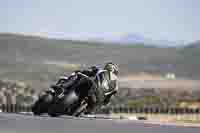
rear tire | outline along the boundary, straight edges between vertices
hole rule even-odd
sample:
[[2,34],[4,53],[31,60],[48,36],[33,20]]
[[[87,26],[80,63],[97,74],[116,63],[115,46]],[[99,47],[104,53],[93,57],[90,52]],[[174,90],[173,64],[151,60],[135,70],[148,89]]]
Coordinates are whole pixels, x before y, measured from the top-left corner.
[[46,94],[44,95],[36,101],[34,105],[32,107],[32,111],[34,115],[40,115],[44,113],[47,113],[49,105],[50,105],[53,98],[54,97],[50,94]]
[[53,104],[49,107],[48,111],[47,111],[49,116],[53,117],[57,117],[63,114],[60,112],[62,112],[60,107],[62,106],[57,104],[53,103],[55,104]]
[[73,106],[76,106],[76,102],[78,102],[79,98],[73,90],[72,92],[71,92],[60,99],[56,99],[51,105],[48,110],[48,115],[52,117],[57,117],[61,115],[72,115],[73,113]]

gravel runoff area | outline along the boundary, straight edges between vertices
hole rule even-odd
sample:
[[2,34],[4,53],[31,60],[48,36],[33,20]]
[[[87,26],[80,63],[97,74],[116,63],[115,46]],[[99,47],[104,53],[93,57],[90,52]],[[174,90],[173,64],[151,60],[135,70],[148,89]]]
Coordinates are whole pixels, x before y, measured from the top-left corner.
[[142,114],[144,113],[128,114],[123,113],[119,114],[111,114],[110,117],[115,118],[125,119],[132,120],[136,120],[141,121],[145,123],[159,124],[164,125],[162,124],[167,125],[183,126],[190,127],[200,127],[200,115],[198,114],[183,114],[179,115],[163,114]]

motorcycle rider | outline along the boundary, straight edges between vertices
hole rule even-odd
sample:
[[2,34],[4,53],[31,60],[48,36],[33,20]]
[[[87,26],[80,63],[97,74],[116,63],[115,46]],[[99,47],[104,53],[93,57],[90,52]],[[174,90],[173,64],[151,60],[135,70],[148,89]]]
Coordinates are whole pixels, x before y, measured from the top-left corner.
[[[87,113],[90,113],[94,111],[96,107],[103,105],[107,105],[110,101],[111,97],[118,91],[118,82],[117,84],[119,70],[117,65],[111,62],[107,62],[109,63],[106,63],[103,69],[96,66],[93,66],[88,69],[84,70],[81,71],[81,70],[76,71],[69,76],[68,78],[64,77],[62,77],[60,81],[61,81],[64,80],[68,82],[61,82],[62,87],[67,88],[73,87],[75,88],[82,85],[86,85],[90,86],[90,92],[88,98],[89,98],[88,103]],[[82,74],[87,76],[92,80],[80,80],[80,78]],[[58,86],[60,82],[58,82],[57,84]],[[84,93],[84,90],[81,92]]]
[[118,66],[115,64],[111,62],[107,62],[109,63],[106,63],[103,69],[93,66],[89,69],[88,70],[84,70],[80,73],[82,73],[94,79],[94,81],[91,88],[91,94],[89,97],[89,103],[87,111],[87,113],[90,113],[94,111],[95,107],[101,106],[102,105],[106,105],[109,103],[112,96],[117,93],[118,89],[118,72],[119,74]]

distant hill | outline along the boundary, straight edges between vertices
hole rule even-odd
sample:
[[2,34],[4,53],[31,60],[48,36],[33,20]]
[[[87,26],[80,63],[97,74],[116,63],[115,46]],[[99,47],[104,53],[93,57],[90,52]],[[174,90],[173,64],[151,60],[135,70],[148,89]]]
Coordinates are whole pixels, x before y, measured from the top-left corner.
[[115,35],[109,36],[97,35],[91,39],[90,37],[88,40],[98,41],[99,42],[110,43],[114,43],[120,45],[142,45],[156,47],[174,47],[179,46],[183,43],[182,42],[178,42],[165,40],[156,40],[149,38],[145,37],[142,35],[134,33],[131,33],[122,35],[117,36],[113,36]]
[[137,43],[135,44],[140,43],[141,43],[147,46],[151,46],[162,47],[174,47],[178,45],[180,45],[179,42],[164,40],[156,40],[149,38],[147,38],[141,35],[137,34],[127,34],[125,35],[120,38],[120,42],[123,43],[132,44]]
[[189,44],[184,48],[200,48],[200,40],[198,41],[193,42]]
[[[0,78],[12,78],[22,80],[26,79],[44,81],[53,80],[55,76],[60,74],[64,72],[69,72],[71,71],[68,66],[75,66],[73,65],[62,65],[65,64],[77,64],[77,66],[86,66],[94,64],[98,64],[100,65],[108,61],[112,61],[120,65],[120,75],[128,75],[139,72],[159,73],[163,75],[168,72],[173,72],[179,77],[185,77],[189,78],[200,79],[200,73],[199,69],[200,67],[199,56],[200,51],[196,50],[196,54],[193,54],[193,50],[185,48],[183,49],[178,49],[174,47],[163,48],[159,47],[142,45],[115,45],[115,43],[110,44],[93,42],[82,41],[66,40],[52,39],[40,37],[32,36],[28,36],[17,34],[2,33],[0,36]],[[60,67],[61,66],[67,66],[67,70]],[[56,63],[61,64],[56,66]]]

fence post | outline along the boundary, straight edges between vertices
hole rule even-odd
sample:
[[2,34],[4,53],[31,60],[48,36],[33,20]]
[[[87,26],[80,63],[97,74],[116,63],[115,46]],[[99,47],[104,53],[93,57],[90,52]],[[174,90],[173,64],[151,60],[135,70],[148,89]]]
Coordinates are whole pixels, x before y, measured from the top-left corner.
[[5,104],[2,104],[2,112],[6,112],[6,108]]
[[10,104],[11,109],[10,109],[12,113],[15,113],[14,106],[13,104]]

